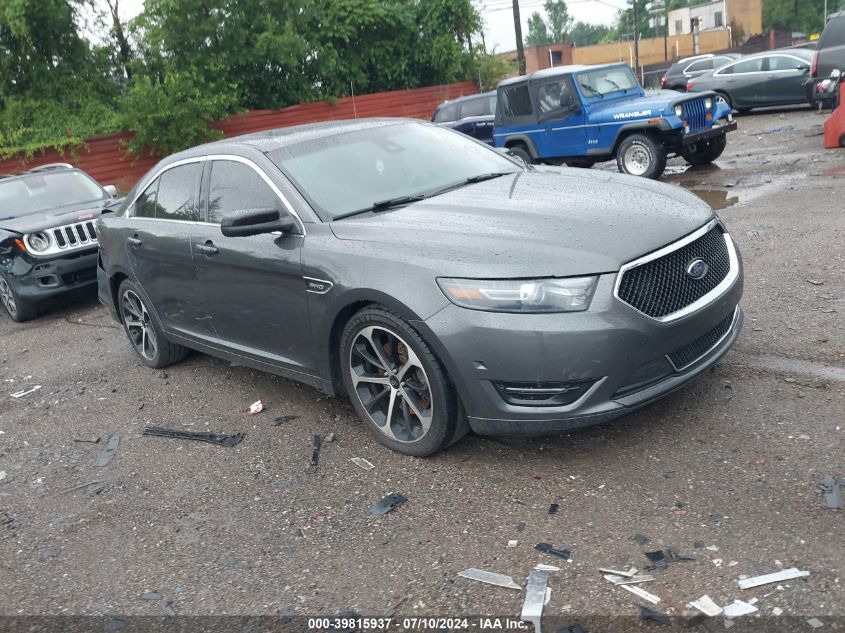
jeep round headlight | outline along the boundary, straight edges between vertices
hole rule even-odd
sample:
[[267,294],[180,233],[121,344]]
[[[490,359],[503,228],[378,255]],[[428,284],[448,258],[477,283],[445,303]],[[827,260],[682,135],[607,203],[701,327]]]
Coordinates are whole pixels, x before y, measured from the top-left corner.
[[441,278],[436,281],[443,292],[452,303],[462,307],[477,310],[495,312],[528,313],[546,313],[583,311],[588,308],[597,280],[596,275],[585,277],[501,280],[467,279],[451,279]]
[[675,115],[679,117],[683,117],[684,111],[682,105],[678,104],[680,105],[676,105],[674,109]]
[[704,100],[704,104],[706,109],[708,110],[712,109],[713,105],[713,101],[711,97],[706,97]]
[[27,238],[28,245],[32,250],[34,252],[42,252],[50,248],[51,243],[49,235],[45,232],[37,232],[30,234]]

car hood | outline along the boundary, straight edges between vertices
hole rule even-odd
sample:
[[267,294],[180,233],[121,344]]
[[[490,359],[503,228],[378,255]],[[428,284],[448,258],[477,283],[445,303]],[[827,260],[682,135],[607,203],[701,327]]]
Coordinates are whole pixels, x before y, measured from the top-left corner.
[[588,109],[590,122],[595,123],[609,122],[622,123],[634,120],[661,117],[665,114],[673,114],[674,105],[681,102],[701,97],[701,94],[692,94],[682,93],[672,90],[649,91],[645,96],[636,96],[608,101],[597,101],[592,103]]
[[517,173],[469,186],[397,209],[348,218],[331,223],[332,230],[339,239],[368,243],[367,252],[395,261],[405,261],[434,268],[439,275],[498,277],[563,276],[617,271],[621,265],[691,233],[713,218],[713,210],[697,197],[678,187],[605,171],[562,168]]
[[39,231],[74,223],[99,217],[106,206],[111,206],[120,200],[105,199],[104,200],[64,206],[58,208],[33,213],[14,218],[4,218],[0,210],[0,229],[23,234]]

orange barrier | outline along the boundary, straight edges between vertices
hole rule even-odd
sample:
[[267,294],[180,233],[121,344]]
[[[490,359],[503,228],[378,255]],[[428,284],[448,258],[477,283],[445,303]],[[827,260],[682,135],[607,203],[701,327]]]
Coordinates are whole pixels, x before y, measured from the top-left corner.
[[845,140],[845,83],[839,84],[839,105],[824,123],[824,147],[830,149],[842,147]]

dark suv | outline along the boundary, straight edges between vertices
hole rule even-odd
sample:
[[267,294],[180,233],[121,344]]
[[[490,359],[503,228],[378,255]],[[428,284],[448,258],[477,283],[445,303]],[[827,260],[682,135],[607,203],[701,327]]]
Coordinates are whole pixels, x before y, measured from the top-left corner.
[[660,88],[683,92],[687,91],[687,81],[699,76],[706,72],[720,67],[740,57],[738,54],[705,54],[684,58],[679,60],[672,65],[661,79]]
[[435,111],[432,117],[432,122],[444,125],[491,145],[493,144],[493,131],[496,109],[497,95],[496,91],[492,91],[466,97],[463,97],[442,103]]
[[97,254],[98,243],[94,222],[106,207],[120,202],[113,186],[103,187],[84,172],[68,164],[61,163],[41,166],[22,173],[0,176],[0,302],[14,321],[26,321],[37,316],[39,302],[69,291],[96,284]]
[[840,11],[829,16],[827,24],[819,40],[816,53],[813,60],[811,71],[811,78],[808,83],[810,87],[809,93],[814,95],[816,101],[819,105],[828,106],[834,101],[835,97],[830,90],[821,91],[818,87],[830,78],[833,71],[838,70],[845,72],[845,11]]

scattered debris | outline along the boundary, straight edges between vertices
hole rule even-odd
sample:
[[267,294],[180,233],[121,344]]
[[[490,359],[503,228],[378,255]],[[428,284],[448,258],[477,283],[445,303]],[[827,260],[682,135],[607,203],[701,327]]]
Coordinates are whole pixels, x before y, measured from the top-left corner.
[[321,448],[321,437],[318,435],[313,435],[312,442],[312,449],[310,461],[310,465],[316,467],[318,464],[320,448]]
[[841,488],[845,487],[845,478],[836,478],[829,474],[824,476],[818,484],[825,498],[826,506],[831,509],[843,508],[842,500]]
[[254,415],[261,412],[265,410],[266,406],[266,402],[263,400],[258,400],[249,406],[245,411],[250,415]]
[[772,614],[776,616],[778,616],[782,615],[783,611],[784,610],[779,607],[776,607],[772,608]]
[[10,394],[11,397],[17,399],[23,397],[41,389],[41,385],[31,385],[24,388],[16,392]]
[[535,633],[541,633],[541,623],[542,613],[545,602],[548,576],[548,572],[536,570],[533,570],[530,575],[526,589],[526,594],[520,618],[522,621],[531,622],[534,626]]
[[648,607],[641,605],[637,605],[640,610],[641,616],[643,619],[653,621],[662,624],[671,626],[671,620],[666,614],[655,611]]
[[807,624],[814,629],[815,629],[819,628],[823,626],[823,623],[817,618],[811,618],[806,621]]
[[141,599],[151,601],[156,601],[162,598],[161,594],[154,592],[145,592],[141,597]]
[[645,545],[650,542],[650,538],[645,535],[637,533],[631,536],[630,539],[639,545]]
[[758,611],[757,607],[751,604],[739,600],[735,600],[734,603],[727,605],[723,608],[723,612],[726,617],[731,618],[739,617],[741,616],[750,614]]
[[518,540],[509,540],[507,543],[507,547],[509,548],[513,548],[517,547],[518,543]]
[[678,550],[674,547],[669,546],[668,551],[668,559],[673,562],[696,561],[695,557],[680,554]]
[[367,460],[363,458],[355,457],[350,459],[355,465],[366,471],[374,469],[375,467],[372,463]]
[[555,572],[559,572],[561,567],[539,563],[533,568],[538,571]]
[[616,585],[638,584],[641,583],[654,581],[654,577],[645,575],[628,577],[611,574],[607,574],[602,577]]
[[719,551],[719,547],[715,545],[710,545],[705,548],[710,551],[717,552]]
[[127,623],[123,620],[116,618],[110,618],[105,625],[105,629],[107,633],[113,633],[126,627]]
[[771,583],[809,576],[809,571],[803,571],[796,568],[792,568],[773,573],[739,580],[738,584],[741,589],[747,589]]
[[723,561],[724,560],[720,558],[716,558],[711,561],[715,566],[720,567],[722,566]]
[[819,286],[824,285],[824,281],[813,279],[809,279],[809,278],[805,280],[812,285]]
[[0,470],[0,481],[2,481],[7,478],[7,472],[4,470]]
[[522,590],[521,586],[514,582],[512,577],[501,574],[490,572],[475,568],[469,568],[458,573],[458,576],[461,577],[501,587],[519,590]]
[[627,571],[616,570],[608,568],[599,568],[598,571],[602,573],[629,578],[634,576],[637,574],[638,570],[632,567]]
[[57,558],[57,551],[50,547],[46,547],[41,554],[41,559],[45,561]]
[[83,443],[88,443],[97,444],[101,441],[101,437],[97,436],[92,438],[87,439],[83,438],[74,438],[73,440],[74,442]]
[[540,543],[535,545],[535,549],[548,554],[553,555],[569,560],[571,557],[571,551],[567,549],[558,549],[554,548],[551,544],[547,543]]
[[408,501],[406,497],[400,493],[394,493],[389,494],[368,509],[370,516],[381,516],[386,514]]
[[115,455],[120,441],[120,436],[115,434],[109,436],[106,446],[100,453],[95,464],[96,467],[104,467],[108,465]]
[[175,617],[177,613],[171,601],[166,601],[164,607],[165,616],[170,618]]
[[697,600],[690,602],[689,605],[704,614],[710,617],[714,617],[720,615],[724,610],[714,602],[709,596],[705,594]]
[[559,504],[555,503],[551,503],[549,507],[548,512],[549,516],[557,513],[559,508]]
[[616,585],[621,588],[653,604],[657,604],[660,602],[660,598],[656,595],[652,594],[647,591],[636,585]]
[[324,441],[328,443],[332,442],[335,440],[336,436],[334,432],[330,432],[325,436]]
[[224,434],[216,434],[208,432],[194,432],[163,428],[164,427],[145,427],[142,435],[164,437],[175,439],[182,439],[205,442],[227,447],[234,447],[244,439],[245,435],[243,432],[230,435]]
[[106,483],[102,480],[96,480],[70,487],[57,493],[57,495],[61,495],[65,494],[97,484],[101,484]]
[[668,568],[668,562],[664,553],[663,550],[659,550],[651,552],[645,552],[645,555],[653,564],[645,568],[648,570],[662,570]]
[[285,415],[277,417],[273,420],[272,426],[276,427],[280,426],[285,423],[299,418],[301,416],[293,415]]

